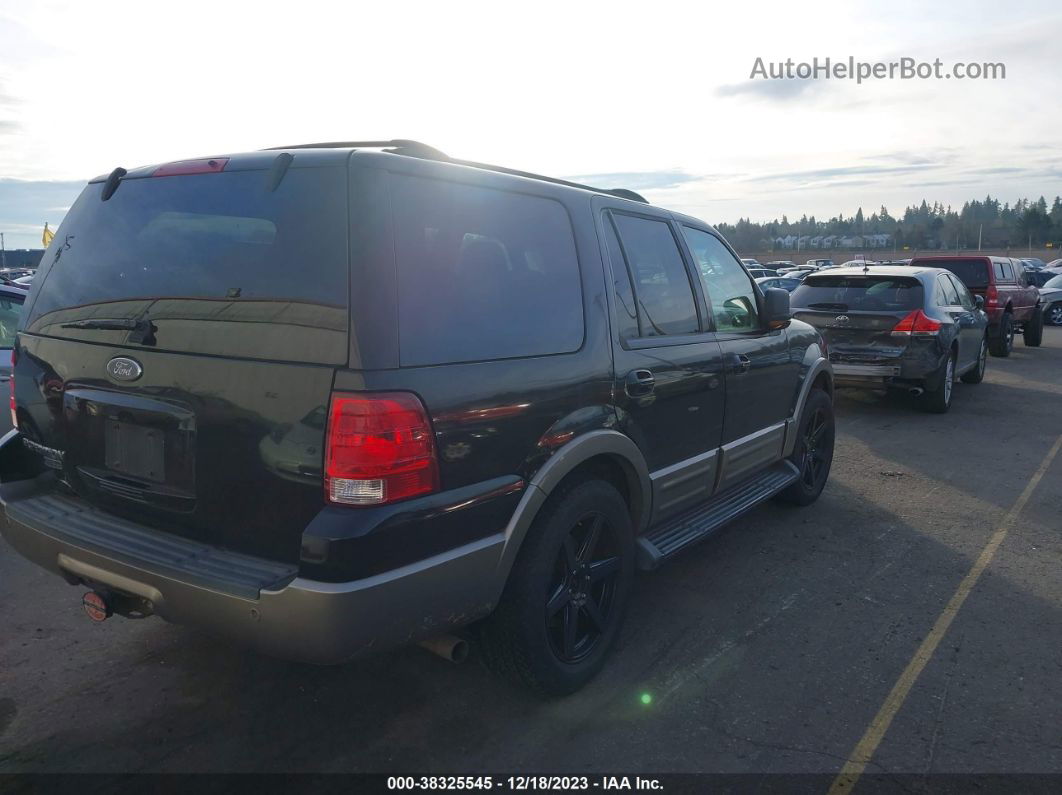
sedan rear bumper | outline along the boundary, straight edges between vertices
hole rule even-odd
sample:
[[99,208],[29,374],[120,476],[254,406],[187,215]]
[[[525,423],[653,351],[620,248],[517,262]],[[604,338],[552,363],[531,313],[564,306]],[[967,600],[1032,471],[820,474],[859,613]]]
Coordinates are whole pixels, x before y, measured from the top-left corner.
[[929,344],[913,343],[899,356],[874,360],[864,357],[833,354],[831,359],[837,386],[883,389],[892,387],[908,388],[914,385],[924,385],[938,375],[946,353],[939,350],[936,339]]

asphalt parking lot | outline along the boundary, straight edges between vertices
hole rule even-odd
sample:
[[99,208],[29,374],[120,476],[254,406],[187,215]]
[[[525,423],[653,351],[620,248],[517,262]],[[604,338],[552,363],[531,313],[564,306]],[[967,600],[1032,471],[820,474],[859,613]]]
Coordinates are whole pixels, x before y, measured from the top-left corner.
[[[416,647],[337,668],[316,668],[263,658],[156,619],[89,624],[79,605],[80,591],[0,548],[0,771],[72,772],[358,772],[509,773],[613,772],[838,773],[942,612],[1062,432],[1062,328],[1047,328],[1042,349],[1027,349],[1019,341],[1010,360],[991,358],[983,385],[958,385],[950,414],[921,413],[906,395],[843,393],[837,399],[838,445],[831,479],[821,500],[806,510],[767,504],[660,571],[640,577],[620,645],[607,669],[585,691],[562,701],[539,702],[490,676],[474,659],[455,667]],[[1062,454],[1053,460],[901,703],[866,768],[868,773],[1062,772]]]

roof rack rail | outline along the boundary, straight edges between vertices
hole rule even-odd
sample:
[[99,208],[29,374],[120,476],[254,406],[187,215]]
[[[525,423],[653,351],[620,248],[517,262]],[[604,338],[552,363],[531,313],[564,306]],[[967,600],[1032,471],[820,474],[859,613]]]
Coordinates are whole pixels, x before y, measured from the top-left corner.
[[608,194],[646,204],[650,204],[644,197],[634,191],[623,188],[605,189],[534,173],[473,161],[451,158],[439,149],[417,141],[408,139],[393,139],[384,141],[344,141],[302,144],[290,146],[271,147],[267,150],[280,150],[322,148],[383,148],[391,153],[447,162],[527,178]]

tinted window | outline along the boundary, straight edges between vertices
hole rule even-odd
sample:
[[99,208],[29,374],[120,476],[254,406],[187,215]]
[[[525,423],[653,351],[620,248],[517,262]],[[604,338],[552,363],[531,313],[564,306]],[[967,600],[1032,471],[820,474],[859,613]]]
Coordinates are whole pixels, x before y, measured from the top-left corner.
[[970,293],[958,278],[951,274],[947,275],[951,282],[959,301],[960,305],[967,309],[974,309],[975,303]]
[[563,205],[550,199],[417,177],[391,175],[391,194],[395,228],[401,361],[403,365],[424,365],[550,354],[578,350],[583,340],[582,294],[572,227]]
[[670,227],[666,222],[615,213],[614,218],[631,273],[634,279],[643,336],[648,337],[692,333],[698,331],[698,322],[691,285],[680,253]]
[[866,276],[810,276],[793,291],[790,304],[796,308],[836,312],[859,311],[907,311],[923,307],[923,292],[921,282],[912,278],[870,275]]
[[945,260],[919,259],[915,264],[919,266],[942,268],[954,273],[968,288],[975,289],[985,288],[988,284],[988,270],[989,266],[984,259],[956,260]]
[[695,264],[710,302],[716,330],[725,331],[747,331],[758,327],[758,315],[756,297],[751,280],[738,261],[718,238],[704,231],[684,226],[683,231],[694,258]]
[[0,294],[0,348],[13,348],[14,342],[24,299],[6,294]]
[[1011,282],[1014,278],[1011,263],[995,262],[996,279]]
[[939,305],[946,306],[956,306],[960,305],[960,300],[954,286],[949,278],[942,275],[938,277],[938,283],[943,291],[944,303]]
[[123,180],[109,201],[100,201],[102,183],[89,185],[68,213],[35,278],[41,284],[27,321],[29,330],[50,335],[126,343],[129,332],[78,329],[72,322],[101,319],[149,322],[158,327],[153,339],[158,348],[312,361],[345,362],[347,358],[348,239],[346,174],[343,169],[292,168],[274,192],[265,189],[266,171],[249,171]]
[[606,244],[610,262],[616,300],[616,321],[618,325],[618,332],[621,339],[635,338],[639,336],[637,310],[630,276],[614,226],[609,214],[603,214]]

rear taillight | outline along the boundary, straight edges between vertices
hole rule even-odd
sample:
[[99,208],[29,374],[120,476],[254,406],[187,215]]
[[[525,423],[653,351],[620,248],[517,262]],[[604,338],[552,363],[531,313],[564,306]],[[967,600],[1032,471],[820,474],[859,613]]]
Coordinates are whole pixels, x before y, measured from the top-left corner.
[[938,334],[942,327],[942,323],[927,316],[921,309],[917,309],[905,316],[893,329],[891,334],[901,336],[932,336]]
[[209,173],[218,173],[224,170],[228,162],[228,158],[213,158],[209,159],[180,161],[160,166],[153,171],[151,176],[155,177],[202,174]]
[[379,505],[433,492],[438,489],[438,468],[433,434],[425,407],[415,395],[408,393],[336,393],[331,398],[326,442],[324,483],[326,498],[333,503],[349,505]]
[[993,307],[998,305],[998,290],[994,284],[989,284],[986,290],[985,301],[986,306]]
[[15,366],[17,362],[17,349],[13,348],[11,354],[11,374],[9,380],[10,397],[9,402],[12,426],[13,428],[18,429],[16,406],[15,389]]

